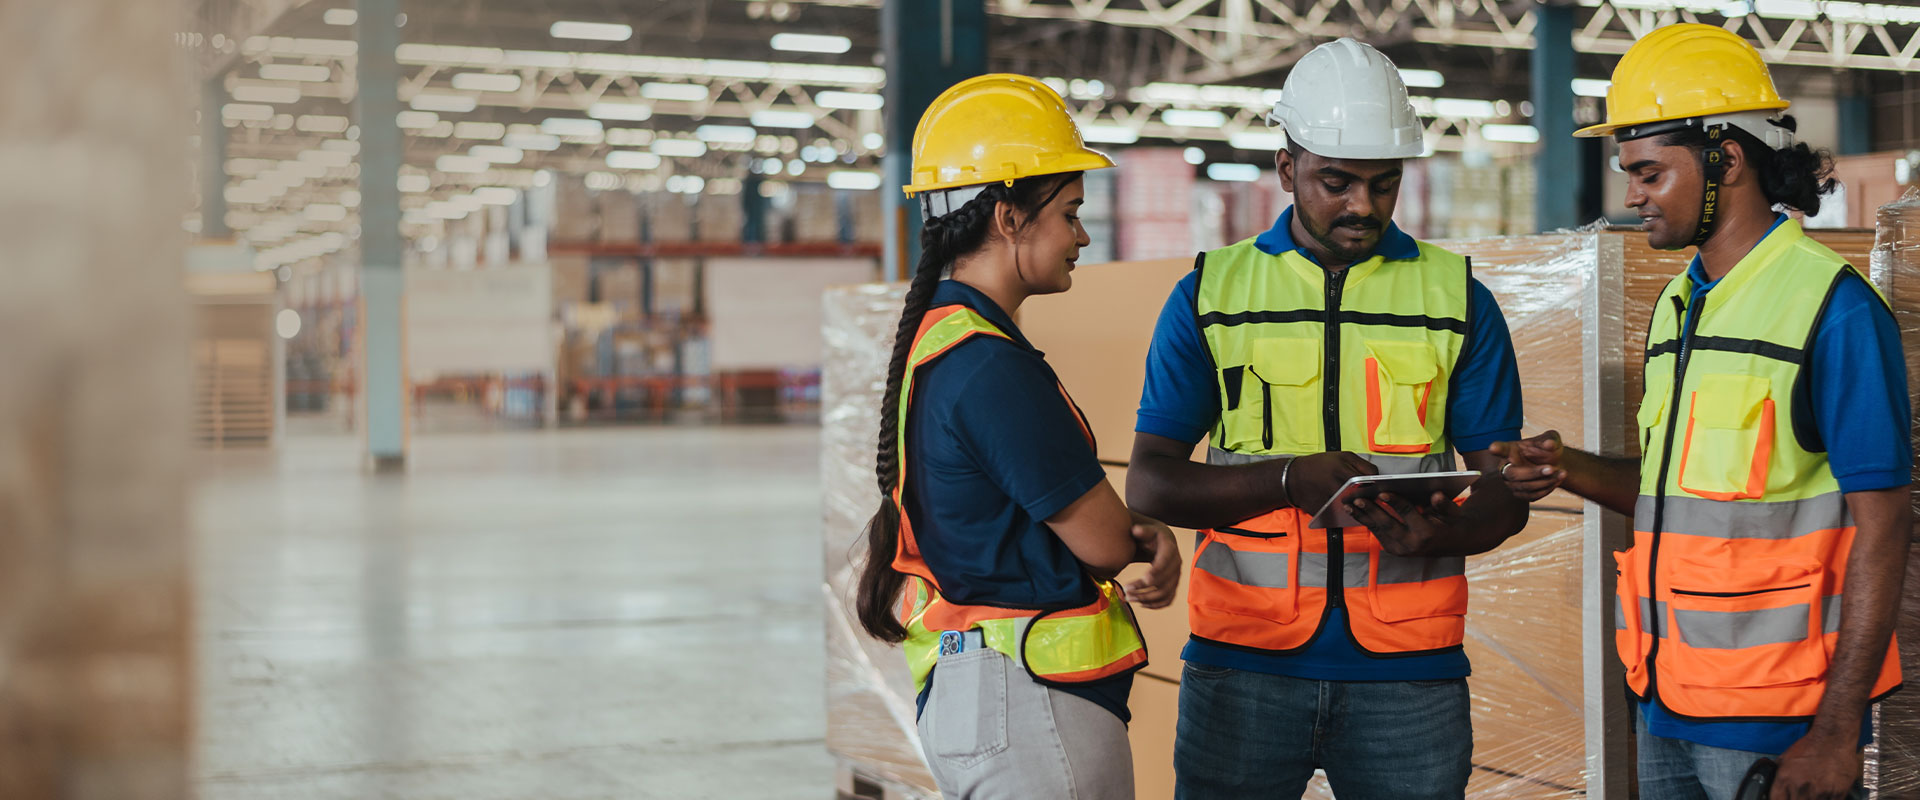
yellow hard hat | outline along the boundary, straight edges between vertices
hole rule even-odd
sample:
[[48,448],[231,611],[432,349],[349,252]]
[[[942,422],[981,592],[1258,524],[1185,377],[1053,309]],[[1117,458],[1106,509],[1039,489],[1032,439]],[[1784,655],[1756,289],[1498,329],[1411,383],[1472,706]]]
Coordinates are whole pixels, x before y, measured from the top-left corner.
[[1020,178],[1114,167],[1110,157],[1086,147],[1060,95],[1039,80],[1017,74],[992,74],[964,80],[939,95],[921,116],[912,141],[912,173],[904,191],[909,194],[1003,181],[1009,184]]
[[1736,34],[1712,25],[1683,23],[1661,27],[1634,43],[1615,68],[1608,92],[1606,122],[1576,131],[1578,137],[1610,136],[1623,129],[1654,123],[1744,112],[1785,110],[1790,105],[1777,91],[1768,68],[1755,48]]

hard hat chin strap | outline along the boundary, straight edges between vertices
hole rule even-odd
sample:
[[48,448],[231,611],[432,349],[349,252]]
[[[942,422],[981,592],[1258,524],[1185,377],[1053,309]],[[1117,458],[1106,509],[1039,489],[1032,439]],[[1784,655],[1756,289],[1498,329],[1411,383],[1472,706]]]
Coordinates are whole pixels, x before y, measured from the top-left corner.
[[1703,170],[1703,183],[1702,202],[1699,221],[1691,245],[1698,248],[1710,238],[1719,216],[1719,193],[1724,176],[1727,155],[1724,146],[1728,123],[1722,123],[1706,125],[1703,129],[1709,144],[1700,151]]

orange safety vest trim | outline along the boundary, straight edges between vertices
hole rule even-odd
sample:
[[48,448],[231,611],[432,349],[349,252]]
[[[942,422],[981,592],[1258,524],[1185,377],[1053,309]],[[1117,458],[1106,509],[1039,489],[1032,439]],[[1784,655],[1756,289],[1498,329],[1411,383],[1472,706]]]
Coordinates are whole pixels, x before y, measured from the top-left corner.
[[[1333,276],[1296,253],[1268,256],[1249,240],[1201,255],[1195,314],[1217,370],[1222,416],[1212,435],[1207,462],[1227,465],[1352,448],[1386,474],[1448,470],[1456,463],[1446,432],[1447,382],[1465,346],[1470,270],[1464,257],[1422,243],[1418,259],[1388,262],[1377,256]],[[1447,652],[1463,645],[1468,594],[1463,557],[1400,557],[1386,553],[1366,528],[1308,529],[1313,510],[1281,509],[1229,526],[1202,531],[1189,584],[1189,622],[1195,639],[1234,648],[1281,655],[1302,651],[1321,634],[1329,607],[1343,607],[1354,642],[1366,653],[1395,656]]]
[[[972,309],[956,304],[928,310],[916,333],[903,381],[899,409],[897,446],[900,467],[892,495],[901,524],[893,568],[916,578],[902,598],[900,617],[910,634],[905,646],[917,689],[923,687],[938,653],[939,633],[982,628],[986,644],[1022,664],[1037,682],[1050,684],[1084,683],[1116,676],[1145,667],[1148,657],[1143,637],[1117,583],[1097,580],[1098,594],[1091,603],[1068,609],[953,604],[941,595],[938,580],[922,556],[904,501],[907,474],[906,431],[916,371],[975,336],[1009,337]],[[1060,384],[1055,383],[1091,445],[1094,437],[1083,413]]]
[[[1681,717],[1713,721],[1810,721],[1827,687],[1827,673],[1840,628],[1847,566],[1856,527],[1822,445],[1812,440],[1794,400],[1820,314],[1841,281],[1863,279],[1843,259],[1805,236],[1796,222],[1786,221],[1773,231],[1687,313],[1694,287],[1685,273],[1668,284],[1650,322],[1645,394],[1638,415],[1644,450],[1633,547],[1615,555],[1620,572],[1615,609],[1616,643],[1631,691]],[[1901,685],[1897,643],[1890,643],[1872,693],[1877,700]]]

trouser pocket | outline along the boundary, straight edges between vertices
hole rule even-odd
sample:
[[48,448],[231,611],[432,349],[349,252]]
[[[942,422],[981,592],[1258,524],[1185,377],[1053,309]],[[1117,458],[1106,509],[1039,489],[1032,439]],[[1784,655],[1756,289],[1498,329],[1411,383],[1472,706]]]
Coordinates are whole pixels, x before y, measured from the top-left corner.
[[948,767],[962,769],[974,766],[1008,748],[1006,694],[1009,659],[998,651],[982,648],[940,658],[933,673],[928,704],[932,713],[926,745],[930,754]]

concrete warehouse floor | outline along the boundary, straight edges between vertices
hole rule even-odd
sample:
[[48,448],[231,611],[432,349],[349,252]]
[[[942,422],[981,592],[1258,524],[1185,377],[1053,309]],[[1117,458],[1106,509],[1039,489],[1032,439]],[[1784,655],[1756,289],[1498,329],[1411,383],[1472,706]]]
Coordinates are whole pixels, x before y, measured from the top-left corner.
[[359,469],[360,443],[348,436],[294,436],[274,455],[216,455],[195,503],[199,657],[198,773],[204,800],[422,798],[573,800],[591,798],[827,798],[833,796],[833,763],[825,751],[817,428],[608,428],[418,436],[405,477],[373,477]]

